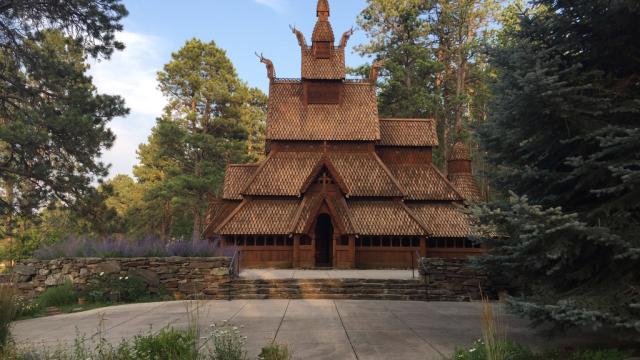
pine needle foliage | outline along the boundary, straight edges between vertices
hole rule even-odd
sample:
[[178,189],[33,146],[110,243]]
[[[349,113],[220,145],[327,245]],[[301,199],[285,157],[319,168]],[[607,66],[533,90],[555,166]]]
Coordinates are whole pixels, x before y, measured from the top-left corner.
[[[494,168],[493,181],[495,188],[511,194],[493,203],[474,207],[490,253],[486,258],[477,260],[481,267],[522,290],[509,302],[516,311],[533,319],[536,325],[549,320],[563,329],[573,326],[598,328],[610,327],[635,333],[640,332],[640,171],[640,60],[640,25],[640,2],[629,0],[608,1],[600,0],[556,1],[537,0],[530,9],[517,12],[517,23],[505,29],[491,55],[498,73],[491,121],[479,129],[480,138]],[[499,234],[498,238],[489,238],[491,232]]]

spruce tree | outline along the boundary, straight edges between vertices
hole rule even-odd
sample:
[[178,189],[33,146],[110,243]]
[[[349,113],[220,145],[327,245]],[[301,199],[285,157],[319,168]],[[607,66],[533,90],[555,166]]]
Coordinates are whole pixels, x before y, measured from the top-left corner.
[[477,260],[493,277],[502,277],[521,290],[510,302],[515,310],[537,322],[551,321],[561,328],[573,326],[606,327],[640,331],[640,156],[640,60],[640,25],[640,3],[633,0],[608,1],[600,0],[556,1],[538,0],[499,36],[499,46],[492,51],[493,65],[497,68],[498,78],[490,121],[478,132],[493,168],[493,182],[497,190],[514,192],[508,199],[474,208],[486,235],[498,234],[498,238],[486,238],[490,254]]

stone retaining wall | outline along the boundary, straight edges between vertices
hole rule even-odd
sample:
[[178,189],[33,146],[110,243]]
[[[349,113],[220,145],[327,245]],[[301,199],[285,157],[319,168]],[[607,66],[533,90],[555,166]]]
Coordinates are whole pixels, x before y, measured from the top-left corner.
[[228,271],[230,261],[229,257],[199,258],[168,257],[170,258],[114,258],[110,259],[90,258],[61,259],[53,260],[26,260],[17,263],[10,275],[5,275],[0,278],[0,283],[11,281],[16,283],[18,288],[25,297],[32,298],[43,292],[49,287],[60,285],[69,279],[79,288],[83,288],[89,279],[101,275],[119,274],[123,276],[136,276],[144,280],[153,292],[161,289],[170,293],[179,291],[188,298],[203,297],[205,293],[214,293],[220,284],[228,282],[230,278]]
[[468,259],[461,259],[423,258],[422,263],[426,268],[426,272],[422,266],[420,270],[421,274],[425,276],[428,300],[445,301],[467,301],[480,299],[480,289],[487,294],[491,294],[491,290],[486,288],[487,284],[487,276],[471,267]]

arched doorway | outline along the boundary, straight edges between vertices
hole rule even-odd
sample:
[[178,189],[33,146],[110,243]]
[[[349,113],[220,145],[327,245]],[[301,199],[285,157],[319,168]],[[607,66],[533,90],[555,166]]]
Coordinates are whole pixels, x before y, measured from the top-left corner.
[[332,254],[333,236],[334,230],[330,216],[326,214],[320,214],[316,221],[315,234],[315,254],[316,266],[325,266],[329,267],[332,266]]

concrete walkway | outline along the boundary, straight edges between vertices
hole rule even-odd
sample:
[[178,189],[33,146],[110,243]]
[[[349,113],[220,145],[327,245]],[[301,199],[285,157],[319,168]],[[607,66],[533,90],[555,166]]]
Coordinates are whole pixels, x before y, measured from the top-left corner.
[[[13,334],[19,344],[50,345],[71,344],[78,333],[96,339],[96,332],[102,320],[105,338],[115,344],[121,339],[167,327],[185,328],[188,324],[187,307],[198,308],[200,326],[205,332],[212,323],[221,323],[224,319],[242,328],[242,334],[248,337],[247,348],[251,359],[255,359],[261,347],[273,341],[288,345],[296,359],[378,359],[382,360],[443,359],[458,346],[466,346],[480,337],[480,303],[468,303],[330,300],[238,300],[226,301],[173,302],[125,305],[72,314],[20,321],[14,324]],[[527,328],[526,322],[505,314],[502,319],[511,339],[537,347],[558,345],[535,334]],[[563,344],[586,342],[586,341],[563,336]]]
[[391,279],[405,280],[420,277],[418,270],[413,271],[411,270],[336,270],[332,269],[322,270],[279,269],[246,269],[241,271],[240,277],[247,279],[261,279],[265,280],[272,279]]

